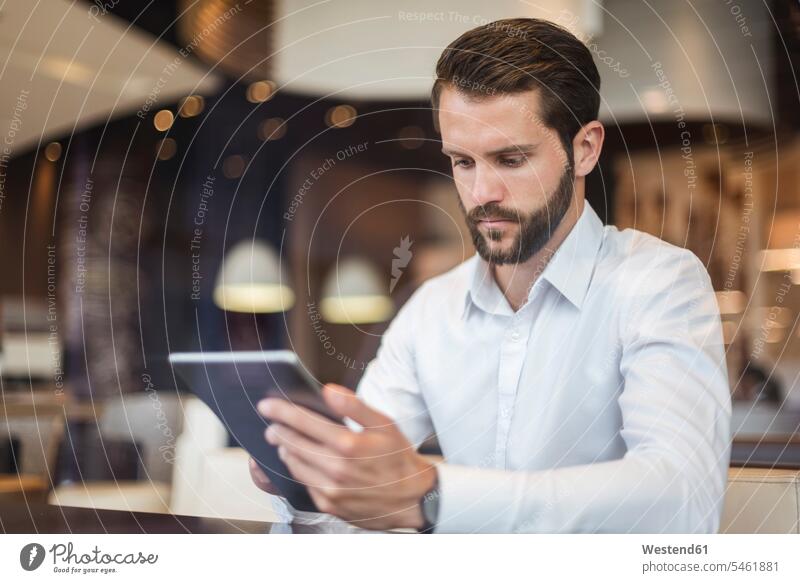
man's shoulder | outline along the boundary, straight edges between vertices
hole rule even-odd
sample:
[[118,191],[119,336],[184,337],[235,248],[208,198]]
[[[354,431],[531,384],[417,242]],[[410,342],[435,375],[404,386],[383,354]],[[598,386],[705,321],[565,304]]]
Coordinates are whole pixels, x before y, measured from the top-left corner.
[[602,296],[613,298],[611,305],[615,305],[632,323],[642,317],[648,309],[654,317],[663,317],[671,308],[682,309],[681,306],[712,313],[716,308],[713,285],[704,264],[691,250],[669,243],[649,234],[633,229],[619,230],[615,227],[606,227],[607,235],[595,275],[596,288],[605,290]]
[[702,262],[691,250],[672,244],[645,232],[630,228],[620,230],[614,226],[605,226],[606,232],[599,262],[599,267],[612,278],[630,281],[631,278],[648,277],[655,273],[666,276],[684,273],[688,270],[706,274],[705,268]]
[[598,264],[600,274],[598,287],[605,287],[606,293],[598,296],[608,305],[614,306],[619,318],[621,334],[691,338],[698,344],[721,341],[719,330],[719,312],[713,284],[704,264],[691,250],[669,243],[649,234],[633,229],[618,230],[614,227],[607,227],[612,234],[602,260]]
[[408,299],[403,306],[403,311],[408,312],[425,311],[429,309],[440,310],[444,307],[457,308],[462,306],[478,259],[476,254],[445,272],[430,278],[421,283]]

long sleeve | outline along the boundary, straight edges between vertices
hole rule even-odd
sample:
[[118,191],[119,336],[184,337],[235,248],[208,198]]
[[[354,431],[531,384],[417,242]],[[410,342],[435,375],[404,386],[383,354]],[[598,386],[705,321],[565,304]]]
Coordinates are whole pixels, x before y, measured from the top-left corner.
[[617,300],[626,302],[626,315],[620,328],[623,349],[619,367],[625,384],[619,399],[623,422],[621,435],[628,449],[623,458],[611,461],[531,472],[494,470],[444,464],[439,467],[441,500],[438,532],[652,532],[710,533],[718,531],[730,452],[730,401],[719,314],[710,280],[701,262],[692,253],[682,252],[654,263],[635,277]]
[[419,289],[402,307],[385,332],[375,358],[368,364],[357,390],[358,397],[369,405],[392,418],[410,442],[418,446],[433,433],[433,426],[417,379],[414,352],[413,337],[417,315],[415,310],[420,297]]

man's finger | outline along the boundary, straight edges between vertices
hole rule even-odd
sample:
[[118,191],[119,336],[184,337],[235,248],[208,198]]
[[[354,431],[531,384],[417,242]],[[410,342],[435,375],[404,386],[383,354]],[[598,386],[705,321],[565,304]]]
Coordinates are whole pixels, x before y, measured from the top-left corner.
[[380,429],[394,426],[391,419],[376,410],[371,408],[358,398],[353,391],[340,385],[328,384],[323,387],[323,395],[328,405],[334,412],[343,417],[348,417],[366,429]]
[[315,488],[324,492],[335,486],[326,474],[313,465],[306,462],[305,460],[283,448],[279,449],[281,459],[287,467],[292,477],[310,488]]
[[347,428],[301,406],[296,405],[283,399],[273,398],[268,398],[258,402],[257,407],[260,414],[274,422],[288,426],[301,433],[321,443],[331,443],[344,432],[349,432]]
[[264,472],[254,459],[250,457],[248,462],[251,478],[258,488],[271,494],[279,494],[279,492],[275,486],[271,482]]
[[283,447],[290,453],[299,457],[308,463],[328,472],[336,468],[341,462],[341,457],[338,452],[318,442],[309,439],[305,436],[289,427],[274,422],[265,432],[265,436],[270,444]]

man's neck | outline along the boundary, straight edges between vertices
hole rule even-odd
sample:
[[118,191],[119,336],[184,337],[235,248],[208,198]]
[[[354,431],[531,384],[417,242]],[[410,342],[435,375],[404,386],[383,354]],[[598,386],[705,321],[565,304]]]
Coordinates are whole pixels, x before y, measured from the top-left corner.
[[575,197],[561,222],[547,243],[532,257],[523,263],[499,265],[492,265],[492,272],[498,286],[515,312],[519,310],[526,302],[530,290],[560,246],[572,230],[583,212],[585,202],[583,198]]

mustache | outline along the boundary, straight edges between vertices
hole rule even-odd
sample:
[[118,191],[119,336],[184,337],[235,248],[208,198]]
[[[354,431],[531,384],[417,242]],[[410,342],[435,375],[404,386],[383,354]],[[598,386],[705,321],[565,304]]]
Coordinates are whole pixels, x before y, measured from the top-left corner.
[[476,207],[468,211],[467,218],[471,223],[476,224],[481,221],[489,219],[500,220],[508,220],[516,222],[520,221],[522,217],[519,211],[503,208],[497,202],[493,202],[486,205]]

